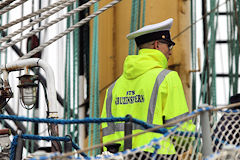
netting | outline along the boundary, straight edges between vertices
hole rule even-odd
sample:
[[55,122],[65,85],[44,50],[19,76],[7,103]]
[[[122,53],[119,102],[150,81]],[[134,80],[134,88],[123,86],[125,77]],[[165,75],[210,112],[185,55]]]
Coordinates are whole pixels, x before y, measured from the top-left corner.
[[[62,159],[102,159],[121,160],[125,159],[134,160],[141,159],[176,160],[182,159],[185,160],[191,160],[210,159],[219,160],[228,159],[239,160],[240,158],[239,132],[240,110],[231,108],[225,109],[206,107],[195,111],[180,119],[175,120],[167,124],[153,128],[147,128],[136,134],[128,135],[119,140],[140,136],[143,138],[149,133],[156,132],[153,134],[162,134],[157,138],[153,138],[148,144],[132,149],[127,149],[123,152],[111,153],[107,151],[104,152],[100,155],[93,155],[92,157],[88,157],[85,153],[96,148],[102,148],[105,144],[99,144],[89,148],[66,153],[47,153],[42,151],[38,151],[30,155],[27,159]],[[69,122],[66,120],[52,120],[51,123],[66,124],[70,124],[80,122],[98,123],[107,122],[128,121],[127,117],[121,118],[109,119],[109,118],[93,120],[88,119],[84,120],[76,120]],[[194,130],[188,128],[193,123],[196,125]],[[48,123],[51,121],[47,119],[40,121]],[[15,118],[9,117],[10,120],[19,120]],[[140,121],[132,121],[135,123],[141,124]],[[35,122],[40,120],[35,119],[30,121]],[[110,142],[115,144],[118,140]],[[25,118],[21,119],[25,121],[29,119]],[[34,137],[28,135],[27,138]],[[69,139],[61,138],[65,141]],[[143,121],[143,125],[147,126]],[[42,139],[44,137],[36,137]],[[26,137],[25,134],[22,138]],[[6,118],[8,116],[2,116]]]
[[[111,155],[106,155],[106,153],[103,155],[95,157],[92,157],[92,159],[97,159],[100,157],[103,159],[127,159],[131,160],[142,159],[152,159],[167,160],[171,159],[175,160],[180,159],[202,159],[201,148],[202,148],[201,137],[201,132],[199,127],[196,127],[196,128],[195,132],[189,132],[185,126],[187,126],[192,122],[188,120],[188,121],[183,122],[179,122],[176,126],[168,130],[169,131],[162,136],[163,137],[158,138],[154,138],[150,143],[135,149],[129,150],[128,150]],[[163,151],[167,153],[173,153],[171,154],[159,154],[158,155],[159,151]],[[198,121],[198,117],[194,117],[192,120],[196,123]]]
[[[52,154],[45,157],[46,159],[50,158],[54,158],[73,159],[109,159],[120,160],[127,159],[131,160],[140,159],[159,159],[163,160],[172,159],[201,159],[201,154],[199,148],[201,148],[201,143],[199,143],[200,139],[200,134],[199,134],[195,132],[184,132],[184,129],[185,130],[183,126],[190,122],[189,121],[184,123],[180,123],[171,129],[161,137],[153,139],[150,143],[140,147],[133,149],[125,150],[124,152],[120,152],[113,154],[109,152],[105,151],[102,155],[98,155],[94,157],[89,157],[87,158],[82,156],[74,157],[67,156],[63,158],[64,155],[59,154]],[[159,150],[164,150],[170,152],[176,152],[176,154],[167,155],[157,154]],[[163,142],[169,142],[170,140],[175,147],[173,149],[172,145],[164,145],[162,144],[167,144]],[[40,157],[39,154],[32,158],[30,159],[43,159],[44,157]],[[152,152],[148,152],[145,150],[148,150]],[[44,153],[41,154],[44,155]]]
[[[214,152],[218,152],[222,150],[223,147],[227,145],[240,146],[240,134],[239,130],[240,120],[240,110],[238,109],[227,109],[229,110],[221,111],[223,110],[217,111],[212,113],[211,120],[211,125],[212,140],[213,150]],[[217,121],[215,120],[216,118],[217,120]]]
[[[153,139],[150,143],[135,149],[125,151],[114,154],[107,152],[103,152],[103,154],[95,157],[91,157],[91,159],[128,159],[132,160],[139,159],[154,159],[165,160],[171,159],[175,160],[180,159],[189,160],[212,159],[240,159],[239,156],[240,151],[239,144],[239,120],[240,122],[239,116],[240,110],[234,109],[223,109],[215,110],[217,109],[211,111],[199,109],[185,117],[184,116],[185,120],[177,122],[174,127],[168,128],[168,132],[163,135],[162,137]],[[208,124],[204,123],[202,125],[210,125],[210,135],[207,136],[213,141],[208,148],[211,150],[207,153],[212,153],[211,155],[207,155],[203,150],[204,145],[205,141],[202,133],[207,131],[202,131],[203,128],[200,124],[200,119],[205,117],[199,116],[204,112],[209,112]],[[192,116],[191,121],[196,125],[195,132],[189,132],[187,127],[190,122],[187,117],[189,117]],[[172,154],[158,154],[159,150],[163,150],[167,153],[174,153]],[[163,142],[171,142],[170,144]],[[166,126],[173,126],[170,124]]]
[[207,158],[205,159],[208,160],[239,160],[240,158],[240,147],[237,147],[233,145],[227,145],[225,146],[224,146],[220,152],[215,153],[211,155]]

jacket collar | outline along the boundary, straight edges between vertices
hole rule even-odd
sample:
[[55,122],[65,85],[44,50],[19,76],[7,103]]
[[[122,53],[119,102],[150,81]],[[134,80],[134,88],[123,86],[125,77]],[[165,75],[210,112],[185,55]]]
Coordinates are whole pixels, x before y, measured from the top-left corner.
[[124,66],[123,74],[125,78],[130,79],[134,79],[148,71],[154,68],[167,68],[168,63],[167,59],[163,53],[158,50],[154,49],[142,49],[139,51],[139,55],[130,55],[125,59]]
[[156,49],[140,49],[139,51],[139,55],[154,55],[158,60],[161,67],[165,69],[168,67],[168,62],[166,56],[160,51]]

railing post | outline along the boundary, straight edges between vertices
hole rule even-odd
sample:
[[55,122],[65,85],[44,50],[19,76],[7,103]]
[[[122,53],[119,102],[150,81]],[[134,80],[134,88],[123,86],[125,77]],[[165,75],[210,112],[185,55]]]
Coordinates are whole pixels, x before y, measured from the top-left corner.
[[[131,115],[127,115],[126,117],[130,117],[130,120],[125,122],[124,125],[124,134],[125,136],[133,134],[132,133],[132,116]],[[128,149],[132,149],[132,138],[126,138],[128,139],[124,139],[124,150]]]
[[23,140],[21,136],[22,136],[22,132],[20,131],[18,131],[19,137],[18,135],[17,144],[15,156],[15,160],[22,160],[23,145]]
[[64,142],[64,151],[65,153],[73,151],[72,150],[72,137],[69,135],[65,135],[70,138],[70,141],[68,141]]
[[[205,158],[210,155],[213,154],[212,146],[212,142],[210,128],[209,111],[204,111],[200,113],[200,123],[202,131],[202,135],[203,145],[202,150],[203,158]],[[207,107],[201,107],[203,109]]]

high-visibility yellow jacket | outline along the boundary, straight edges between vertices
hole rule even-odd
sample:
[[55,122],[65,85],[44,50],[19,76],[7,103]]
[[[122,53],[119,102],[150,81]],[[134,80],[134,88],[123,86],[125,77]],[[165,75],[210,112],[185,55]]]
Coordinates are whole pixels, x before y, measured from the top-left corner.
[[[104,104],[101,116],[102,118],[111,117],[124,117],[128,114],[132,115],[132,117],[139,119],[151,124],[158,125],[169,122],[188,114],[188,109],[181,81],[177,73],[178,72],[167,70],[167,60],[163,53],[158,50],[152,49],[141,49],[138,55],[128,55],[124,63],[124,71],[120,78],[113,84],[109,87],[106,93]],[[102,123],[103,133],[103,143],[124,137],[124,123],[117,122],[115,123]],[[154,138],[158,138],[162,136],[161,134],[151,132],[132,138],[132,148],[139,147],[149,143]],[[160,143],[161,147],[158,151],[158,154],[176,154],[175,149],[169,138]],[[144,130],[141,126],[134,124],[132,133],[134,134]],[[184,126],[190,131],[194,131],[194,125],[192,126]],[[123,141],[116,143],[121,143],[120,151],[122,151],[124,146]],[[153,152],[152,148],[145,151]]]

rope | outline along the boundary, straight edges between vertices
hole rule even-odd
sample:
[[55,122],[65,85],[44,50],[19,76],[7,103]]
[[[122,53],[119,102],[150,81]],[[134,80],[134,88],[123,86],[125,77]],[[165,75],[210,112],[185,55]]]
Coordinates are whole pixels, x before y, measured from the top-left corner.
[[[33,118],[23,117],[11,115],[0,115],[0,119],[6,119],[16,121],[24,121],[38,123],[45,123],[62,124],[75,124],[84,123],[82,124],[91,123],[95,123],[110,122],[114,122],[127,121],[130,119],[128,118],[117,117],[115,118],[93,118],[77,119],[71,120],[57,119],[49,119]],[[144,128],[146,129],[153,128],[154,126],[143,121],[134,118],[133,117],[132,122],[140,125]],[[160,129],[158,133],[160,133],[162,134],[167,132],[167,129],[163,128],[164,129]],[[199,112],[201,111],[203,110],[199,110]],[[179,122],[181,122],[180,120]]]
[[15,135],[11,144],[10,155],[10,160],[14,160],[15,156],[16,146],[17,146],[18,134],[16,137]]
[[[138,19],[137,15],[139,11],[137,10],[138,8],[138,0],[132,0],[131,15],[131,22],[130,29],[130,33],[136,31],[137,27],[136,25],[137,23],[137,19]],[[129,51],[128,55],[134,55],[135,51],[135,44],[134,40],[129,40]]]
[[21,116],[9,115],[4,115],[0,114],[0,119],[6,119],[16,121],[24,121],[38,123],[43,123],[60,124],[64,125],[67,124],[73,124],[77,123],[81,124],[94,123],[111,122],[121,122],[129,120],[129,118],[122,117],[108,118],[93,118],[75,119],[70,120],[60,119],[56,119],[38,118],[30,118]]
[[34,140],[38,140],[53,141],[62,141],[67,142],[71,140],[68,136],[64,137],[49,136],[43,136],[33,135],[27,134],[23,134],[22,133],[21,138],[26,139]]
[[[98,31],[98,17],[96,17],[95,20],[95,49],[94,68],[95,66],[94,73],[94,98],[94,110],[93,117],[95,118],[99,118],[100,114],[99,113],[99,80],[99,76],[98,53]],[[93,144],[99,144],[100,142],[101,137],[100,136],[100,126],[97,124],[93,124]],[[93,151],[93,155],[98,154],[100,154],[100,150],[98,148],[95,153],[95,151]],[[95,4],[95,9],[97,12],[98,8],[98,4],[99,3]]]
[[215,108],[212,108],[211,111],[219,111],[225,109],[234,108],[235,107],[239,107],[240,106],[240,102],[238,103],[236,103],[224,106]]
[[[41,17],[38,18],[31,22],[27,25],[23,27],[18,30],[17,30],[5,37],[0,40],[0,43],[4,42],[8,40],[13,37],[22,32],[28,28],[31,27],[45,19],[57,12],[61,10],[67,6],[73,3],[74,2],[76,1],[74,0],[68,0],[67,2],[62,4],[58,7],[52,10],[51,10]],[[2,48],[1,46],[0,50],[2,50],[8,47]]]
[[[67,87],[66,88],[67,93],[66,97],[67,105],[66,110],[68,111],[64,113],[67,113],[67,119],[71,119],[71,107],[72,103],[71,98],[72,95],[71,90],[71,34],[67,34],[66,45],[67,46],[66,49],[66,61],[67,67],[66,69],[67,73],[66,71],[67,77],[66,75],[67,80],[66,83]],[[71,25],[71,17],[68,17],[67,20],[67,27],[68,29]],[[67,133],[71,135],[71,129],[70,125],[67,125]],[[68,6],[67,9],[67,11],[70,11],[72,8],[72,6]]]
[[[76,150],[80,150],[80,148],[77,144],[76,146],[76,143],[72,142],[72,147]],[[81,156],[88,157],[84,152],[83,152],[79,154],[83,155]]]
[[[226,0],[226,1],[222,3],[212,10],[197,20],[193,23],[188,26],[180,32],[175,36],[172,38],[173,40],[177,38],[189,29],[194,25],[195,25],[205,17],[209,15],[210,13],[214,11],[218,8],[223,5],[227,2],[231,0]],[[110,83],[103,87],[100,91],[101,92],[103,91],[107,88],[114,82],[119,78],[117,78],[115,79]],[[129,48],[129,53],[131,53],[131,51],[130,47]],[[129,41],[129,46],[132,46],[131,45]]]
[[[30,118],[21,116],[9,115],[4,115],[0,114],[0,119],[6,119],[16,121],[27,121],[37,123],[44,123],[61,124],[65,125],[66,124],[83,123],[81,124],[89,123],[93,123],[112,122],[130,121],[128,117],[122,117],[104,118],[89,118],[70,120],[60,119],[56,119],[38,118]],[[179,122],[187,120],[193,117],[195,117],[203,111],[217,111],[222,110],[227,108],[231,108],[240,106],[240,102],[238,103],[236,103],[228,105],[221,107],[216,107],[218,108],[212,107],[207,107],[203,109],[201,108],[194,111],[187,116],[171,122],[163,125],[161,126],[170,126]],[[149,125],[146,122],[133,118],[133,122],[134,122],[143,126],[143,128],[146,124]]]
[[[69,124],[81,124],[92,123],[96,123],[111,122],[116,122],[127,121],[130,119],[128,118],[123,117],[109,118],[93,118],[75,119],[71,120],[57,119],[53,119],[35,118],[31,118],[19,116],[11,115],[0,115],[0,119],[6,119],[16,121],[24,121],[38,123],[43,123],[60,124],[64,124],[62,125]],[[145,128],[152,128],[153,126],[143,121],[133,118],[133,122],[142,126]],[[164,129],[160,131],[162,132],[160,133],[164,133],[168,130]]]
[[72,26],[63,32],[43,44],[31,51],[27,54],[20,58],[21,59],[28,58],[32,56],[36,53],[40,51],[47,46],[59,39],[70,32],[74,30],[74,29],[79,27],[83,25],[87,22],[91,20],[93,18],[100,14],[106,10],[110,8],[121,1],[122,0],[115,0],[111,2],[92,14],[83,19],[76,24]]
[[0,11],[0,15],[4,14],[5,13],[18,6],[26,2],[28,0],[22,0],[18,2],[17,2],[13,5],[9,6],[5,8]]
[[188,26],[180,32],[175,36],[172,38],[173,40],[180,36],[181,35],[189,29],[194,25],[210,14],[220,7],[221,6],[225,4],[229,1],[231,0],[226,0],[226,1],[216,6],[214,9],[210,10],[211,11],[207,13],[196,21]]
[[146,6],[146,0],[143,0],[143,4],[142,13],[142,28],[145,24],[145,20]]
[[[67,2],[67,0],[61,0],[57,2],[41,9],[40,9],[37,11],[27,15],[16,20],[6,24],[7,25],[1,26],[0,25],[0,30],[2,30],[10,27],[14,25],[27,19],[31,19],[30,18],[38,15],[42,13],[58,6],[63,3]],[[1,10],[0,13],[2,12]]]
[[[68,85],[67,87],[68,81],[68,58],[70,54],[68,54],[69,49],[70,45],[69,40],[70,35],[69,33],[66,37],[66,41],[65,60],[64,75],[64,101],[63,105],[64,109],[64,114],[63,118],[66,119],[67,119],[67,113],[66,115],[68,108],[67,106],[70,101],[68,99],[69,94],[68,94],[67,90],[68,92]],[[63,129],[63,134],[67,133],[66,132],[66,127],[64,124]],[[69,21],[67,18],[67,27],[69,22]]]
[[[99,148],[116,142],[136,136],[143,134],[147,132],[151,132],[155,130],[157,130],[163,127],[167,127],[169,125],[163,124],[165,125],[155,127],[153,128],[148,129],[138,133],[130,135],[128,135],[122,138],[117,139],[107,143],[102,143],[85,149],[67,153],[60,156],[53,157],[56,158],[60,158],[69,156],[74,155],[78,153],[80,153],[95,149],[95,148]],[[162,136],[160,138],[154,139],[147,145],[146,145],[139,147],[139,148],[143,149],[145,146],[152,145],[152,143],[154,143],[159,142],[162,138],[167,136],[174,132],[181,124],[178,124],[177,126],[169,130],[169,132],[167,132]],[[191,119],[193,115],[189,114],[191,116],[187,116],[187,118],[185,117],[180,119],[187,119],[187,120]],[[207,109],[205,108],[203,109],[199,109],[199,111],[206,111]],[[169,123],[168,124],[174,123],[174,121]],[[137,148],[133,149],[136,150],[136,149]]]
[[[17,39],[10,42],[0,47],[0,51],[1,50],[5,49],[15,44],[20,41],[33,35],[41,31],[42,30],[47,28],[52,25],[57,23],[62,20],[68,17],[85,9],[95,3],[99,1],[100,0],[91,0],[93,1],[88,1],[88,2],[73,10],[72,10],[69,12],[56,19],[49,22],[41,26],[40,27],[29,32],[25,35],[18,38]],[[0,44],[2,40],[3,41],[1,38],[0,42]]]
[[[66,142],[71,141],[71,138],[67,137],[69,136],[63,137],[47,136],[29,135],[31,134],[23,134],[22,133],[21,138],[26,139],[33,140],[37,140],[54,141],[61,141]],[[16,150],[17,142],[19,135],[15,135],[11,144],[10,159],[12,160],[14,159]],[[79,150],[80,149],[79,146],[77,146],[72,140],[72,146],[75,150]],[[86,157],[88,156],[84,153],[79,153],[85,157]]]
[[[98,17],[95,17],[94,19],[93,26],[94,24],[93,35],[93,53],[92,64],[91,79],[90,102],[90,108],[91,106],[90,112],[90,116],[93,118],[98,118],[99,116],[99,78],[98,51]],[[89,125],[89,126],[89,141],[88,145],[91,146],[91,144],[95,145],[100,143],[100,126],[97,124]],[[97,2],[94,6],[94,11],[95,13],[98,9],[99,5]],[[98,150],[95,151],[95,150],[92,151],[92,155],[99,154],[100,152],[99,148]],[[92,139],[91,137],[92,135]]]
[[[191,57],[192,67],[191,65],[192,70],[196,70],[196,25],[192,25],[194,26],[191,26]],[[191,74],[192,80],[192,110],[193,110],[197,109],[195,108],[196,104],[196,72],[192,72],[192,76]],[[196,0],[192,0],[191,3],[191,24],[196,21]]]
[[[216,10],[216,9],[224,4],[228,1],[230,0],[226,0],[225,2],[219,5],[208,13],[206,14],[202,17],[187,27],[185,29],[175,36],[172,38],[174,39],[178,37],[183,33],[188,30],[188,29],[192,27],[192,25],[194,25],[201,20],[212,12]],[[31,52],[28,53],[33,53],[33,55],[38,52],[42,50],[44,48],[50,44],[46,44],[44,46],[42,45],[36,48],[38,51],[35,52],[34,50]],[[6,49],[1,47],[0,46],[0,50]],[[55,41],[51,42],[47,41],[51,44],[52,43],[57,40],[53,40]],[[89,19],[86,19],[86,21],[89,21]],[[2,27],[5,27],[3,26],[1,27],[0,28],[1,31]],[[9,47],[8,45],[6,48]],[[60,39],[62,37],[61,35]],[[89,15],[88,17],[90,18]],[[79,27],[82,25],[78,26]],[[83,20],[85,20],[84,18]],[[55,38],[57,38],[56,36]]]
[[[216,106],[216,89],[215,85],[216,81],[215,62],[215,53],[214,55],[216,36],[216,30],[215,23],[217,24],[216,20],[215,22],[215,10],[213,9],[217,8],[218,10],[218,7],[216,7],[216,2],[215,0],[210,2],[210,9],[214,11],[210,13],[207,31],[210,35],[210,39],[209,43],[205,45],[205,51],[204,68],[208,68],[207,69],[203,69],[202,73],[201,82],[202,85],[201,85],[199,101],[200,101],[202,96],[203,103],[213,104],[211,105]],[[209,80],[210,74],[212,74],[212,78],[211,85],[208,84],[210,83]],[[211,98],[210,96],[211,94]]]
[[[73,33],[73,64],[72,62],[73,68],[73,73],[72,71],[73,77],[73,87],[70,88],[72,88],[73,96],[73,111],[74,113],[72,117],[73,117],[73,119],[79,118],[79,106],[78,108],[79,102],[79,50],[80,46],[79,39],[79,30],[74,30]],[[77,143],[80,141],[79,136],[79,130],[80,132],[79,124],[78,124],[74,126],[73,125],[73,130],[72,135],[76,135],[74,136],[79,138],[75,138]],[[74,23],[74,24],[78,22],[79,20],[79,11],[75,16],[75,18],[73,15]],[[75,8],[78,8],[79,6],[79,1],[76,1],[75,6]],[[84,5],[84,4],[80,6],[80,7]]]
[[[8,61],[8,50],[5,50],[3,53],[5,53],[5,54],[4,58],[5,56],[4,61],[5,65]],[[6,16],[7,16],[6,19],[7,19],[6,22],[7,24],[9,21],[9,11]],[[7,36],[8,32],[8,28],[5,33]],[[0,50],[1,55],[4,55],[2,53]],[[3,37],[4,35],[2,31]],[[1,16],[1,18],[2,18],[2,17]]]
[[5,7],[14,1],[16,0],[5,0],[5,1],[0,3],[0,9],[4,8]]
[[[178,123],[177,126],[169,130],[169,132],[165,132],[164,137],[174,132],[172,131],[179,127],[182,123],[199,115],[200,113],[200,112],[216,110],[218,109],[219,110],[224,108],[225,107],[230,107],[228,108],[235,106],[239,106],[240,104],[240,103],[236,103],[234,104],[233,104],[219,108],[210,108],[212,107],[201,108],[191,113],[187,116],[177,120],[175,120],[167,124],[165,124],[161,126],[156,126],[158,127],[148,129],[138,133],[137,134],[129,135],[123,138],[121,138],[111,142],[103,144],[99,144],[83,150],[79,150],[75,152],[71,152],[64,155],[62,156],[69,156],[74,154],[79,153],[85,152],[90,150],[93,149],[104,146],[105,145],[112,143],[129,138],[135,136],[139,136],[137,135],[143,134],[147,132],[149,132],[160,129],[161,128]],[[38,136],[33,136],[38,138],[40,137]],[[193,131],[192,133],[190,132],[191,135],[193,135]],[[196,133],[195,134],[195,136],[198,136]],[[135,122],[135,119],[132,120]],[[126,117],[125,120],[127,119]],[[183,135],[182,133],[181,135]],[[28,135],[27,137],[29,137]],[[47,139],[49,139],[48,137]]]
[[[210,16],[209,23],[211,24],[209,30],[210,35],[211,33],[210,39],[210,43],[207,45],[209,45],[208,49],[209,49],[208,53],[210,62],[210,66],[212,70],[212,75],[211,88],[210,93],[211,91],[211,97],[212,105],[215,106],[216,106],[217,101],[216,92],[216,70],[215,59],[215,55],[216,37],[216,33],[218,26],[218,14],[216,16],[216,20],[214,20],[215,18],[215,13],[213,12]],[[211,8],[214,7],[215,7],[215,3],[212,2],[211,4]],[[219,4],[219,0],[217,2],[217,4]],[[218,8],[217,11],[218,12]],[[211,20],[212,18],[212,22]]]

